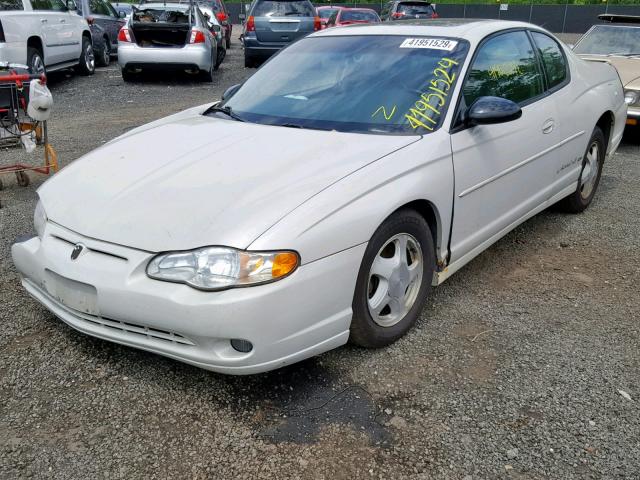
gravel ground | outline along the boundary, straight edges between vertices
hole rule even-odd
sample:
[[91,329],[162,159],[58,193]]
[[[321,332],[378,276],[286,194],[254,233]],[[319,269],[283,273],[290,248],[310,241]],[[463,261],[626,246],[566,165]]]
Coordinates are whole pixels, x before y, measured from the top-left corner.
[[[36,188],[45,178],[34,176],[30,187],[18,188],[13,178],[5,177],[0,221],[0,477],[109,478],[409,478],[413,479],[556,478],[640,478],[640,444],[639,259],[640,239],[640,150],[632,131],[618,153],[605,167],[600,189],[592,207],[582,215],[570,216],[548,211],[519,227],[436,290],[415,329],[388,349],[369,351],[348,346],[279,371],[248,377],[225,377],[83,335],[65,326],[23,292],[8,253],[15,237],[31,231]],[[248,76],[237,41],[212,84],[199,84],[184,76],[153,77],[132,85],[124,85],[116,66],[101,69],[91,78],[57,74],[51,83],[56,105],[50,135],[64,165],[130,128],[182,109],[218,98],[225,88]],[[7,162],[22,152],[1,152],[0,163]]]

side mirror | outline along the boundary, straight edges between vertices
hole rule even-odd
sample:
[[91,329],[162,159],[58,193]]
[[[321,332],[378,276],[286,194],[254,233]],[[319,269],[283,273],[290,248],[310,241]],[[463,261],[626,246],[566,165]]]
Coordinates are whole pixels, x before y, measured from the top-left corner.
[[477,99],[473,103],[467,110],[465,115],[464,120],[467,125],[475,125],[503,123],[515,120],[522,116],[522,111],[518,104],[508,99],[497,97],[485,96]]
[[238,16],[238,18],[242,21],[244,21],[246,18],[246,14],[242,13],[241,12]]
[[227,100],[233,96],[241,86],[241,84],[237,84],[230,87],[226,90],[225,91],[222,96],[221,99],[223,101]]
[[126,18],[126,12],[121,10],[118,12],[119,18]]

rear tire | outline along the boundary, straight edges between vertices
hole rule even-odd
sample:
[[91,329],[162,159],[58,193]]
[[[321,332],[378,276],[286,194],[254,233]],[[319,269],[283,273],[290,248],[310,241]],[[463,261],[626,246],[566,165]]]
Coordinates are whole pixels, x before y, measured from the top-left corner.
[[227,49],[230,49],[231,47],[231,40],[230,36],[227,36],[225,41],[225,45]]
[[216,66],[212,58],[212,63],[210,66],[208,71],[201,70],[199,73],[203,82],[212,82],[213,80],[214,75],[214,71],[216,68]]
[[41,73],[45,74],[46,70],[42,54],[37,48],[32,47],[28,47],[27,52],[27,64],[31,73],[34,74]]
[[422,216],[413,210],[405,209],[397,212],[383,222],[373,235],[368,245],[363,258],[358,276],[352,305],[353,313],[350,329],[350,342],[363,347],[376,348],[389,345],[404,335],[415,323],[428,297],[435,268],[435,251],[429,226]]
[[109,65],[111,60],[111,50],[109,40],[110,39],[106,38],[104,40],[104,45],[103,49],[98,57],[98,60],[99,66],[103,66],[105,67]]
[[214,67],[214,70],[218,70],[221,64],[226,56],[226,50],[222,48],[218,48],[220,49],[217,49],[216,59],[216,63]]
[[82,50],[77,68],[78,72],[83,75],[88,76],[94,74],[95,70],[95,58],[92,43],[90,39],[83,35],[82,42]]
[[245,53],[244,60],[244,64],[245,68],[256,68],[257,64],[255,57],[250,56]]
[[558,202],[559,209],[568,213],[579,213],[584,211],[591,203],[597,190],[599,183],[605,158],[606,148],[606,143],[604,135],[600,128],[596,126],[589,141],[588,147],[582,162],[582,168],[577,188],[575,192]]
[[122,77],[124,82],[131,82],[135,81],[136,77],[136,75],[130,71],[126,69],[122,69]]

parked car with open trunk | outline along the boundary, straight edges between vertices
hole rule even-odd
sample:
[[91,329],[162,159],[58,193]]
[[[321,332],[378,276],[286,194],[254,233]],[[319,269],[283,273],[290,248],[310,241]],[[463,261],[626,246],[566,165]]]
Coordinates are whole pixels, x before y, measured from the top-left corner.
[[129,21],[119,32],[118,62],[122,70],[123,80],[130,81],[135,74],[146,69],[165,69],[172,68],[201,74],[204,80],[211,81],[217,64],[217,43],[214,34],[209,30],[207,22],[202,13],[194,4],[164,3],[148,3],[134,9]]

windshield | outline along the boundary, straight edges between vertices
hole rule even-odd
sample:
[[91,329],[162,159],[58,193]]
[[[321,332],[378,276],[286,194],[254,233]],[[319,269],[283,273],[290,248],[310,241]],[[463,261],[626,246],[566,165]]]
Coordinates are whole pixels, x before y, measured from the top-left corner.
[[430,4],[424,3],[400,3],[397,9],[398,13],[402,13],[406,15],[419,15],[424,14],[431,15],[435,12],[433,8]]
[[24,10],[22,0],[0,0],[0,11],[20,10]]
[[326,8],[324,9],[319,9],[317,10],[318,16],[322,19],[328,19],[334,12],[338,10],[337,8],[333,9]]
[[351,21],[356,22],[376,22],[380,20],[376,13],[372,11],[360,10],[344,10],[340,16],[340,21],[343,22]]
[[628,26],[599,25],[595,27],[583,37],[575,47],[574,52],[580,54],[584,54],[607,55],[611,54],[630,55],[640,55],[640,27]]
[[258,0],[252,13],[253,16],[258,17],[271,17],[294,16],[315,17],[315,10],[312,5],[308,0]]
[[427,134],[439,129],[469,46],[465,40],[447,38],[391,36],[370,36],[333,36],[305,38],[285,49],[255,73],[224,105],[245,121],[294,127],[380,134]]

